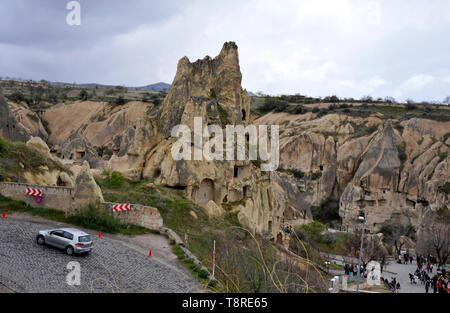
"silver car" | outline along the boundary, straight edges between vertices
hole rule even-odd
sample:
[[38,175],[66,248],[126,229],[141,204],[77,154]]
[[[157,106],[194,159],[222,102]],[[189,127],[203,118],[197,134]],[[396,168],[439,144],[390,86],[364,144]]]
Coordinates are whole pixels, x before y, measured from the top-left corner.
[[92,250],[93,244],[92,240],[90,235],[82,231],[72,228],[64,228],[60,229],[43,230],[39,231],[36,238],[38,244],[42,245],[46,244],[57,248],[64,249],[68,255],[84,253],[88,253]]

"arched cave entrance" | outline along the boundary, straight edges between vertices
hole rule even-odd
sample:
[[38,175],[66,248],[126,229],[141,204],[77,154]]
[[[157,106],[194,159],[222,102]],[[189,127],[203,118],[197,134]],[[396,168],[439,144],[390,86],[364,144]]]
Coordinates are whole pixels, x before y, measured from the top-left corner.
[[214,201],[214,182],[210,179],[204,179],[201,183],[198,192],[198,197],[197,202],[200,204],[205,204],[211,200]]
[[63,186],[64,187],[68,185],[64,182],[62,180],[59,176],[57,179],[57,184],[55,185],[59,186]]

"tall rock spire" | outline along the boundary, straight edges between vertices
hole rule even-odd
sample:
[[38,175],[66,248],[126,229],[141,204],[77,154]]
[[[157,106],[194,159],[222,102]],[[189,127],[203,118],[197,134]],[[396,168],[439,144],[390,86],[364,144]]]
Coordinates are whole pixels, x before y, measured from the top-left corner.
[[208,56],[191,64],[187,56],[179,60],[176,75],[172,83],[171,88],[158,113],[158,130],[165,137],[169,137],[172,128],[176,125],[182,123],[190,124],[195,116],[201,116],[205,123],[216,122],[223,124],[245,124],[248,120],[249,105],[250,101],[247,92],[243,90],[241,86],[242,76],[240,71],[237,45],[233,42],[225,42],[218,56],[212,59]]

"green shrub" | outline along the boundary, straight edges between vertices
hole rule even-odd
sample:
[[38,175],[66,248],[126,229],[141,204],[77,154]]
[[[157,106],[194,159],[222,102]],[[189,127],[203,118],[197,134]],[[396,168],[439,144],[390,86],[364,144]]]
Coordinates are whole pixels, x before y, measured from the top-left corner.
[[79,99],[83,101],[86,101],[87,100],[89,96],[88,92],[84,89],[83,88],[79,94]]
[[410,100],[409,99],[405,105],[406,110],[413,110],[417,109],[417,105],[413,102]]
[[322,233],[326,228],[326,226],[321,223],[317,221],[313,221],[313,222],[296,227],[297,236],[302,240],[304,240],[309,243],[309,244],[315,246],[313,245],[321,244],[325,242],[325,237]]
[[206,270],[202,269],[198,272],[198,275],[200,278],[207,279],[209,275],[209,274]]
[[110,182],[111,185],[114,186],[119,186],[123,185],[124,179],[123,181],[123,176],[120,172],[114,171],[113,171],[111,175]]
[[327,223],[335,222],[340,220],[339,212],[339,208],[336,204],[336,206],[331,205],[327,203],[325,203],[319,206],[311,206],[310,208],[313,219]]
[[119,232],[122,227],[118,219],[116,219],[112,216],[107,214],[102,210],[98,209],[95,205],[91,204],[86,210],[78,210],[75,214],[68,216],[67,221],[70,223],[74,224],[91,229],[94,229],[102,231],[111,233],[115,233]]
[[283,100],[276,102],[276,106],[275,107],[274,112],[280,113],[281,112],[285,112],[288,108],[289,107],[289,103],[285,101],[281,101]]
[[398,151],[398,155],[400,162],[400,172],[403,170],[404,164],[407,159],[406,150],[406,145],[404,142],[398,145],[397,146]]
[[212,101],[212,99],[216,99],[217,97],[215,90],[216,89],[211,88],[210,90],[210,94],[209,97]]
[[445,152],[441,152],[438,154],[440,161],[440,162],[447,158],[448,154],[448,153],[446,150]]
[[322,173],[320,172],[314,172],[313,174],[312,172],[311,178],[312,180],[316,180],[320,178],[322,175]]
[[12,93],[8,98],[12,101],[16,103],[19,103],[26,100],[26,99],[22,92],[18,91],[16,91]]
[[219,118],[221,122],[222,126],[224,126],[230,124],[229,120],[229,116],[228,113],[224,107],[223,109],[223,106],[218,103],[217,102],[217,107],[219,115]]
[[292,105],[287,109],[288,113],[293,114],[301,114],[306,112],[304,111],[306,111],[304,107],[300,105]]
[[300,170],[296,169],[285,169],[279,168],[279,171],[282,172],[286,172],[293,175],[295,178],[299,179],[303,178],[305,174]]
[[445,193],[445,194],[449,194],[450,192],[450,182],[446,182],[443,186],[438,187],[438,192]]
[[104,169],[102,172],[102,176],[104,176],[109,177],[110,175],[110,169]]
[[4,139],[0,137],[0,153],[6,150],[6,143]]

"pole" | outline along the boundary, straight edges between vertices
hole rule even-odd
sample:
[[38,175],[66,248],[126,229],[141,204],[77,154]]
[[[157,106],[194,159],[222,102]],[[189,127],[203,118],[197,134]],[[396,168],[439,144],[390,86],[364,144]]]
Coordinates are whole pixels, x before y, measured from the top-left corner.
[[358,294],[359,290],[360,280],[361,268],[361,264],[363,249],[363,242],[365,230],[365,220],[364,218],[362,232],[361,237],[361,241],[359,257],[359,261],[357,275],[357,286],[356,291]]
[[214,239],[213,257],[213,266],[212,277],[214,278],[215,269],[216,257],[215,241]]

